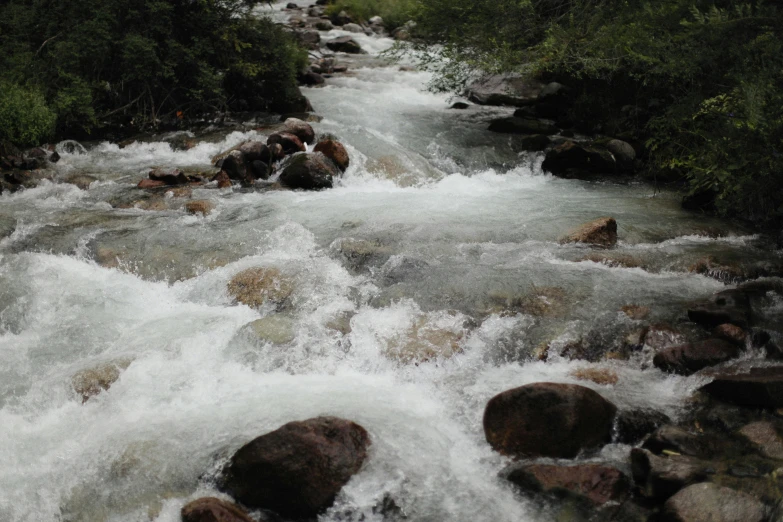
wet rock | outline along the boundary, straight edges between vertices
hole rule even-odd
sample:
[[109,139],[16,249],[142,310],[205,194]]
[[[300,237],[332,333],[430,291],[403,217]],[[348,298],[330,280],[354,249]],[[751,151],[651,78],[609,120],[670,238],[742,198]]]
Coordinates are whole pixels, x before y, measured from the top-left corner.
[[119,378],[121,372],[129,366],[131,361],[126,359],[101,364],[94,367],[79,371],[72,378],[71,383],[75,392],[81,396],[83,403],[102,392],[109,389]]
[[616,169],[615,159],[609,151],[597,145],[588,145],[568,140],[563,143],[549,150],[542,165],[542,169],[557,176],[569,178],[579,178],[586,174],[613,174]]
[[173,169],[169,169],[155,168],[149,172],[148,176],[150,180],[157,181],[161,181],[167,185],[173,186],[176,185],[183,185],[189,183],[188,177],[180,170],[175,168]]
[[546,464],[516,464],[505,470],[503,474],[505,478],[516,485],[525,492],[551,494],[561,497],[563,493],[584,498],[594,505],[602,505],[608,502],[621,500],[629,494],[631,485],[629,480],[621,471],[613,467],[596,464],[586,464],[566,466]]
[[224,171],[222,170],[212,178],[211,181],[217,182],[217,188],[222,189],[231,187],[232,185],[229,175]]
[[187,202],[185,206],[185,210],[190,214],[200,214],[206,216],[210,214],[214,208],[214,204],[208,200],[195,200]]
[[342,10],[336,14],[332,15],[330,19],[333,24],[337,26],[342,26],[349,23],[352,23],[352,18],[348,15],[346,11]]
[[714,337],[734,344],[744,349],[749,338],[749,336],[747,332],[738,326],[730,324],[723,324],[716,326],[712,333]]
[[271,174],[271,168],[267,163],[257,160],[252,162],[250,166],[250,170],[252,174],[255,179],[267,180]]
[[590,261],[595,263],[599,263],[614,268],[618,267],[627,268],[638,268],[647,269],[645,262],[641,259],[637,257],[625,254],[615,253],[599,253],[593,252],[582,257],[578,262]]
[[422,315],[413,321],[409,328],[403,332],[387,340],[385,348],[383,352],[385,356],[404,364],[421,363],[439,359],[449,358],[462,351],[462,341],[464,337],[464,330],[460,329],[442,327],[432,323],[427,315]]
[[529,105],[535,102],[543,87],[541,83],[530,78],[515,74],[506,74],[504,75],[492,75],[483,77],[469,84],[466,93],[471,102],[481,105],[501,105],[522,106]]
[[359,471],[367,456],[370,439],[365,429],[354,422],[333,417],[320,417],[303,421],[291,422],[272,432],[255,439],[238,450],[223,471],[221,488],[247,507],[269,509],[285,517],[299,518],[314,517],[332,505],[337,494],[353,475]]
[[385,285],[391,285],[409,281],[413,281],[421,279],[425,270],[429,267],[429,264],[425,261],[404,256],[393,256],[390,260],[381,267],[381,272],[382,280]]
[[147,178],[145,178],[138,183],[137,188],[142,189],[155,189],[164,187],[169,186],[165,182],[161,181],[152,180]]
[[255,522],[243,509],[236,505],[236,504],[212,497],[205,497],[193,501],[185,505],[181,510],[181,516],[182,522]]
[[763,522],[766,518],[766,507],[756,498],[745,493],[711,483],[693,484],[678,492],[665,503],[661,516],[662,522]]
[[649,408],[639,408],[635,409],[618,411],[615,424],[615,441],[619,443],[628,444],[636,444],[649,434],[653,432],[660,427],[670,422],[670,418],[665,414]]
[[294,34],[297,40],[301,43],[303,47],[310,49],[318,49],[321,40],[319,31],[316,29],[299,29],[301,30],[296,30]]
[[289,188],[311,190],[319,190],[333,187],[333,178],[340,174],[339,169],[335,166],[333,162],[320,152],[313,153],[304,153],[293,156],[289,162],[284,166],[279,179],[281,183]]
[[714,380],[700,389],[704,391],[713,397],[722,401],[749,407],[758,407],[779,408],[783,407],[783,366],[751,368],[742,373],[732,373],[728,371],[716,374]]
[[739,434],[744,437],[758,448],[759,453],[764,456],[772,459],[783,460],[783,438],[776,427],[769,421],[758,421],[746,425],[739,430]]
[[178,187],[174,187],[169,189],[165,191],[165,197],[180,198],[190,198],[192,195],[192,188],[185,186]]
[[483,423],[486,439],[494,449],[504,455],[520,457],[539,457],[573,458],[581,451],[602,446],[610,440],[616,407],[593,390],[577,385],[550,383],[535,383],[508,390],[492,398],[487,405],[484,414]]
[[393,252],[389,247],[378,241],[348,238],[339,241],[337,249],[347,262],[352,269],[358,269],[369,264],[383,264],[389,259]]
[[241,150],[233,150],[224,158],[221,167],[222,171],[226,172],[231,180],[235,180],[243,182],[247,182],[251,180],[248,171],[248,165],[245,160],[245,157]]
[[544,134],[535,134],[521,137],[518,143],[519,148],[524,151],[535,152],[543,151],[550,146],[551,142],[550,138]]
[[283,314],[274,314],[254,321],[249,324],[249,328],[257,339],[274,344],[281,345],[289,343],[295,339],[295,324],[293,320],[290,316]]
[[304,143],[310,144],[315,142],[315,132],[310,124],[298,118],[287,118],[284,123],[285,132],[287,132],[296,136]]
[[263,141],[249,141],[240,145],[238,149],[243,154],[243,162],[246,164],[250,164],[256,161],[261,161],[268,163],[271,157],[268,146]]
[[316,29],[320,31],[330,31],[334,29],[334,26],[331,21],[327,20],[321,20],[315,24]]
[[606,147],[612,154],[616,160],[617,166],[620,170],[627,171],[633,170],[636,157],[636,153],[633,147],[629,144],[621,140],[613,139],[607,143]]
[[621,311],[628,317],[634,320],[641,320],[646,319],[649,315],[651,311],[649,307],[642,306],[638,305],[625,305],[621,307]]
[[326,42],[326,47],[335,52],[342,52],[352,54],[360,54],[364,52],[359,44],[349,36],[345,36],[343,37],[339,37]]
[[725,323],[733,324],[742,328],[748,328],[751,324],[751,311],[749,298],[746,292],[736,289],[718,292],[705,302],[688,310],[688,318],[693,322],[709,328],[713,328]]
[[3,180],[11,185],[14,190],[21,187],[28,188],[34,188],[40,185],[45,180],[51,181],[53,177],[52,171],[34,170],[13,170],[3,173]]
[[677,426],[669,425],[663,425],[654,432],[645,442],[643,447],[657,454],[672,453],[702,458],[710,458],[727,450],[729,444],[724,440],[705,434],[695,434]]
[[294,287],[293,282],[278,269],[271,267],[258,267],[245,270],[235,275],[227,285],[228,293],[238,302],[254,308],[259,308],[268,303],[280,306],[288,299],[293,292]]
[[687,485],[705,480],[709,477],[710,468],[709,464],[696,458],[679,455],[673,455],[666,457],[657,456],[645,449],[635,448],[631,450],[631,466],[634,481],[644,496],[657,499],[666,499]]
[[89,190],[90,185],[98,179],[90,175],[82,174],[75,174],[68,177],[64,180],[67,183],[74,185],[82,190]]
[[267,145],[270,146],[274,144],[279,144],[286,155],[294,154],[298,152],[303,152],[307,149],[300,139],[296,135],[286,132],[282,132],[278,133],[275,133],[269,136],[267,140]]
[[319,72],[309,69],[299,75],[298,80],[301,85],[310,86],[323,85],[327,80]]
[[578,242],[607,248],[615,246],[617,239],[617,224],[614,218],[610,217],[602,217],[584,224],[570,232],[568,235],[561,239],[561,243],[565,243]]
[[600,385],[616,385],[619,379],[617,373],[610,369],[606,368],[579,368],[568,373],[577,379],[590,381]]
[[364,29],[359,25],[355,23],[347,23],[342,26],[342,30],[343,30],[354,33],[364,33]]
[[452,109],[460,110],[464,110],[469,108],[469,104],[464,102],[455,102],[449,107]]
[[658,369],[684,375],[689,375],[709,366],[713,366],[737,357],[739,353],[738,346],[719,339],[706,339],[708,340],[669,347],[659,352],[654,356],[653,363]]
[[557,133],[558,128],[544,121],[533,118],[525,118],[513,116],[496,119],[491,121],[488,130],[492,132],[500,133],[529,135],[534,134],[541,134],[545,135]]
[[314,152],[320,152],[332,161],[342,172],[346,171],[350,163],[349,157],[346,149],[340,142],[332,139],[323,139],[318,142],[314,148]]

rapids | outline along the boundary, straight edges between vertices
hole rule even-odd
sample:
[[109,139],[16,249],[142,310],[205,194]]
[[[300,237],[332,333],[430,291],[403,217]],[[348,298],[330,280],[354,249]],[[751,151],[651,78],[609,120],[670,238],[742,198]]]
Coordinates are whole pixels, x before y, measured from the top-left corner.
[[[551,349],[546,363],[532,357],[538,346],[555,338],[554,347],[592,331],[610,343],[642,324],[618,311],[627,303],[651,307],[651,321],[678,322],[687,303],[726,287],[717,280],[686,271],[698,259],[711,254],[753,262],[781,258],[741,228],[681,211],[677,195],[644,184],[560,180],[540,171],[541,158],[516,151],[511,138],[486,132],[487,120],[511,109],[472,106],[466,111],[449,110],[449,98],[425,91],[430,75],[384,63],[376,54],[392,45],[391,39],[357,36],[368,55],[340,57],[351,68],[319,88],[303,89],[323,121],[312,124],[317,132],[334,134],[347,145],[352,165],[334,189],[318,192],[193,189],[193,198],[210,200],[216,208],[208,217],[187,215],[173,196],[150,210],[139,209],[140,191],[134,186],[155,165],[210,171],[210,157],[245,140],[266,135],[250,126],[190,133],[198,145],[186,151],[171,146],[181,135],[158,136],[123,147],[109,143],[61,144],[56,181],[78,174],[96,178],[87,191],[59,181],[0,197],[0,485],[0,521],[175,522],[184,503],[200,496],[217,494],[211,479],[231,452],[254,437],[291,421],[326,414],[352,419],[367,428],[373,441],[369,460],[321,521],[383,519],[373,508],[388,494],[412,521],[505,522],[550,520],[547,509],[517,494],[496,475],[505,463],[485,442],[481,422],[485,402],[503,390],[536,381],[574,382],[593,388],[622,408],[652,406],[676,418],[700,383],[650,369],[644,352],[626,360],[594,363],[564,359]],[[234,304],[225,288],[232,275],[254,266],[277,266],[295,282],[290,306],[284,312],[282,343],[254,336],[246,324],[277,312]],[[619,246],[612,254],[642,260],[641,267],[623,268],[582,260],[591,250],[557,241],[569,228],[607,214],[619,223]],[[457,355],[412,363],[390,355],[388,346],[420,323],[450,333],[460,342]],[[111,388],[83,404],[70,385],[76,372],[121,359],[128,366]],[[496,307],[540,289],[556,289],[554,313],[503,312]],[[582,367],[611,368],[619,377],[614,386],[576,380],[570,373]],[[365,264],[345,255],[345,246],[363,240],[379,251]],[[624,467],[629,446],[608,445],[599,456]],[[349,34],[335,29],[323,38]]]

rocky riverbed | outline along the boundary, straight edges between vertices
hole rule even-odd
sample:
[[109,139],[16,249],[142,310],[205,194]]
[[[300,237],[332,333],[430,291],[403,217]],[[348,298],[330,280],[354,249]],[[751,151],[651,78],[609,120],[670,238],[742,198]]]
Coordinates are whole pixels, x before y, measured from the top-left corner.
[[778,520],[783,459],[783,254],[776,238],[682,209],[678,193],[637,180],[626,142],[559,120],[554,86],[510,83],[529,104],[512,96],[508,78],[476,86],[460,101],[425,91],[430,75],[409,62],[390,64],[378,54],[411,34],[412,26],[388,35],[381,19],[362,25],[313,7],[274,4],[263,11],[293,28],[312,46],[312,66],[301,78],[314,111],[292,115],[241,115],[177,132],[140,136],[119,143],[66,141],[34,151],[6,151],[0,204],[0,521],[320,521]]

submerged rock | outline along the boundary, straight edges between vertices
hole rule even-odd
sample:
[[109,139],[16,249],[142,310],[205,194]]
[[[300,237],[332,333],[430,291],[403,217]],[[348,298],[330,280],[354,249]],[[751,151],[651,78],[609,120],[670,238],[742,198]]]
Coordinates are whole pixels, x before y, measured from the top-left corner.
[[707,339],[709,340],[669,347],[659,352],[654,356],[653,363],[659,369],[684,375],[689,375],[707,367],[716,365],[739,356],[739,349],[736,345],[720,339]]
[[318,142],[314,148],[314,152],[319,152],[323,154],[328,158],[343,172],[348,168],[350,161],[347,151],[343,145],[338,141],[331,139],[323,139]]
[[710,297],[707,301],[688,310],[688,317],[691,321],[706,327],[711,328],[724,324],[733,324],[742,328],[747,328],[752,324],[750,301],[747,293],[739,289],[732,289],[719,292]]
[[615,219],[611,217],[602,217],[584,224],[570,232],[559,241],[562,243],[578,242],[607,248],[615,246],[617,241],[617,224]]
[[214,204],[208,200],[193,200],[186,203],[185,208],[188,213],[193,215],[198,214],[205,216],[209,215],[214,208]]
[[610,369],[606,368],[579,368],[568,373],[576,379],[590,381],[600,385],[616,385],[619,379],[617,373]]
[[89,175],[83,174],[76,174],[68,177],[64,180],[66,184],[67,183],[74,185],[82,190],[88,190],[93,182],[97,181],[97,178]]
[[258,437],[238,450],[223,471],[220,487],[247,507],[273,510],[285,517],[298,518],[315,517],[331,506],[340,490],[361,467],[366,459],[370,440],[368,433],[363,427],[351,421],[333,417],[320,417],[303,421],[291,422],[272,432]]
[[403,363],[420,363],[442,358],[448,358],[462,351],[461,345],[465,331],[440,327],[430,322],[428,315],[423,315],[415,320],[409,328],[400,334],[392,337],[387,341],[384,352],[385,356]]
[[273,314],[251,322],[248,326],[255,337],[262,341],[280,345],[293,341],[296,335],[294,321],[290,316],[281,314]]
[[536,383],[523,386],[501,393],[490,400],[485,409],[483,422],[486,439],[494,449],[504,455],[519,457],[538,457],[573,458],[582,450],[598,448],[610,441],[616,407],[591,389],[576,385],[552,383]]
[[227,285],[228,292],[236,301],[257,309],[265,304],[270,303],[280,306],[288,299],[293,292],[294,287],[293,282],[278,269],[271,267],[258,267],[245,270],[235,275]]
[[333,187],[333,178],[341,174],[333,162],[320,152],[304,153],[295,155],[283,168],[279,179],[281,183],[289,188],[311,190],[319,190]]
[[630,480],[619,470],[613,467],[597,464],[584,464],[567,466],[550,464],[522,464],[512,466],[503,473],[508,480],[527,492],[534,493],[547,493],[562,497],[563,493],[583,498],[594,505],[602,505],[608,502],[621,500],[629,494],[631,485]]
[[673,496],[665,503],[661,517],[662,522],[761,522],[766,520],[767,511],[765,505],[751,495],[725,487],[710,483],[703,483],[693,485],[685,488]]
[[75,374],[72,379],[72,386],[75,392],[81,396],[83,403],[102,392],[109,389],[119,378],[120,374],[124,370],[130,365],[131,361],[126,359],[105,363],[94,367],[82,370]]
[[248,513],[235,504],[230,502],[213,497],[205,497],[193,501],[185,505],[181,510],[181,516],[182,522],[254,522],[254,519],[250,517]]
[[180,170],[175,168],[173,169],[167,169],[157,168],[150,171],[148,175],[149,179],[155,181],[160,181],[168,185],[183,185],[188,183],[189,181],[188,177]]

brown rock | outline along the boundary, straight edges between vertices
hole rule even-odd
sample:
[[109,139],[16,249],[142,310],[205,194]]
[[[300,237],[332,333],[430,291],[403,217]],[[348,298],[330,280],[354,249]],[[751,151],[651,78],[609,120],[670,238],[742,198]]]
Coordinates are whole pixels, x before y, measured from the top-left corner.
[[725,487],[710,483],[701,483],[687,487],[677,493],[665,503],[661,518],[665,522],[761,522],[766,520],[766,509],[763,503],[751,495]]
[[752,317],[748,292],[738,289],[731,289],[716,293],[703,303],[688,310],[688,316],[691,321],[706,327],[712,328],[727,323],[733,324],[743,328],[748,328],[752,322]]
[[739,434],[743,436],[758,447],[759,452],[766,457],[779,460],[783,460],[783,439],[778,431],[773,424],[767,421],[758,421],[748,424],[739,430]]
[[320,417],[299,422],[291,422],[272,432],[255,439],[238,450],[223,471],[221,487],[241,503],[252,508],[260,508],[272,510],[285,517],[298,518],[314,517],[331,506],[337,494],[353,475],[358,472],[366,459],[370,438],[365,429],[350,421],[333,417]]
[[175,168],[173,169],[169,169],[155,168],[149,172],[148,176],[150,180],[157,181],[161,181],[167,185],[178,185],[187,184],[189,181],[186,175],[180,170]]
[[279,133],[275,133],[269,136],[267,140],[267,145],[277,144],[281,145],[285,154],[288,155],[298,152],[302,152],[306,151],[306,147],[296,135],[286,132],[281,132]]
[[648,307],[636,305],[626,305],[621,307],[621,311],[625,314],[630,318],[634,320],[642,320],[648,317],[651,311]]
[[279,181],[285,186],[296,189],[313,190],[319,190],[333,187],[333,177],[339,175],[339,171],[332,161],[319,152],[296,154],[284,167],[280,175]]
[[620,500],[629,493],[631,484],[629,480],[622,472],[615,468],[597,464],[587,464],[567,466],[544,464],[524,464],[514,466],[505,473],[507,479],[526,491],[534,493],[552,493],[556,494],[564,490],[568,492],[585,498],[595,505],[602,505],[607,502]]
[[220,189],[231,187],[232,185],[229,175],[224,171],[222,170],[212,178],[211,181],[217,181],[217,187]]
[[279,306],[287,300],[293,291],[293,283],[276,268],[268,267],[259,267],[245,270],[234,276],[228,284],[228,293],[239,302],[258,309],[266,303],[272,303]]
[[673,455],[666,457],[658,457],[646,449],[634,448],[631,452],[631,464],[634,482],[640,489],[643,495],[651,498],[664,499],[669,497],[687,485],[705,480],[708,476],[707,472],[710,468],[710,464],[695,458],[681,455]]
[[235,504],[213,497],[207,497],[195,500],[187,504],[182,508],[181,513],[182,522],[255,522],[244,510]]
[[570,375],[578,379],[590,381],[600,385],[613,385],[618,383],[618,376],[616,372],[607,368],[579,368],[570,372]]
[[716,365],[734,358],[740,354],[737,346],[720,339],[707,339],[709,340],[669,347],[659,352],[654,356],[653,363],[656,367],[665,371],[684,375],[688,375],[707,367]]
[[671,422],[670,418],[665,414],[649,408],[639,408],[635,409],[618,411],[615,424],[615,441],[620,443],[629,444],[636,444],[646,436],[665,424]]
[[341,143],[335,140],[328,139],[317,142],[313,152],[321,152],[328,158],[333,161],[336,166],[343,172],[349,167],[349,157],[346,149]]
[[505,455],[520,457],[537,456],[573,458],[581,451],[601,446],[610,440],[616,407],[593,390],[577,385],[550,383],[535,383],[508,390],[492,398],[487,405],[484,414],[483,423],[486,439],[495,450]]
[[304,143],[313,143],[315,140],[315,134],[311,125],[301,119],[295,118],[289,118],[285,120],[284,125],[285,131],[296,136]]
[[165,187],[168,185],[165,182],[156,180],[148,179],[143,179],[138,183],[137,188],[142,189],[153,189]]
[[414,321],[410,328],[399,335],[393,337],[387,341],[384,352],[385,356],[403,363],[420,363],[443,358],[448,358],[462,351],[461,345],[464,335],[462,330],[457,331],[439,327],[430,323],[426,315],[422,315]]
[[194,200],[188,202],[185,206],[186,211],[190,214],[201,214],[205,216],[209,215],[214,208],[214,204],[210,201],[206,200]]
[[742,348],[746,346],[748,336],[747,332],[738,326],[731,324],[724,324],[716,326],[713,332],[713,336],[734,344]]
[[700,388],[715,398],[723,401],[750,407],[760,407],[779,408],[783,407],[783,366],[752,368],[745,372],[735,374],[726,372],[717,374],[712,382]]
[[613,253],[613,254],[593,252],[582,257],[578,262],[589,261],[602,264],[610,267],[631,268],[636,268],[647,269],[646,264],[642,259],[626,254]]
[[95,177],[83,174],[76,174],[72,175],[65,179],[65,182],[76,186],[82,190],[88,190],[91,184],[98,180]]
[[122,371],[130,365],[131,360],[120,360],[103,364],[77,372],[72,379],[72,387],[77,394],[81,395],[83,403],[103,391],[108,390],[113,383],[117,381]]
[[565,243],[578,242],[607,248],[615,246],[617,241],[617,224],[614,218],[608,217],[603,217],[584,224],[570,232],[567,236],[561,239],[561,243]]

